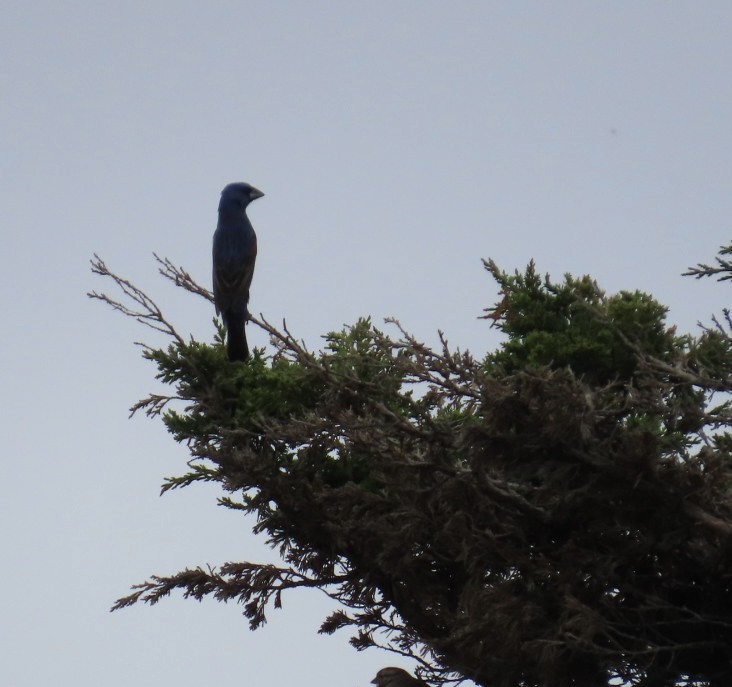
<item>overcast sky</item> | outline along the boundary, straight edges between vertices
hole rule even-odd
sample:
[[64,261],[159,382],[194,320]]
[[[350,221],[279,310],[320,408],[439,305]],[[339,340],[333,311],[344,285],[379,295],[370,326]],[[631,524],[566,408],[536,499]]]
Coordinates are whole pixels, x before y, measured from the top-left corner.
[[[724,286],[680,277],[687,265],[710,259],[729,238],[732,213],[732,4],[727,0],[696,2],[473,2],[233,1],[19,2],[3,2],[0,24],[0,207],[2,211],[2,402],[3,468],[0,480],[0,685],[99,687],[236,684],[365,687],[379,666],[410,663],[377,651],[356,654],[344,633],[322,638],[315,633],[329,606],[314,593],[291,593],[264,629],[251,634],[237,606],[172,599],[111,614],[109,606],[135,582],[191,566],[273,556],[249,531],[252,523],[215,505],[216,488],[197,487],[158,497],[163,477],[183,473],[188,453],[169,438],[160,422],[127,418],[127,408],[154,387],[152,365],[141,360],[132,340],[161,341],[84,294],[106,286],[87,269],[93,252],[148,290],[183,331],[211,340],[213,308],[158,279],[152,251],[168,257],[209,285],[211,239],[220,189],[230,181],[249,181],[267,194],[249,208],[260,242],[250,308],[318,347],[321,335],[363,315],[392,316],[429,343],[442,328],[452,344],[484,355],[500,339],[479,316],[498,296],[479,259],[490,256],[509,271],[535,259],[541,272],[592,274],[607,291],[641,288],[670,307],[669,321],[688,331],[729,303]],[[249,327],[250,344],[266,345],[262,332]]]

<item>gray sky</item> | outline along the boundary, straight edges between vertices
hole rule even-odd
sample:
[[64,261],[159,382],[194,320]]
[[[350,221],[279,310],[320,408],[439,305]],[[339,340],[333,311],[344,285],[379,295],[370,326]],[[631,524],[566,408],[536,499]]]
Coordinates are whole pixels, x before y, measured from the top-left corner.
[[[213,308],[167,286],[156,274],[151,251],[167,256],[207,285],[219,190],[231,180],[249,181],[267,194],[249,209],[260,240],[251,307],[317,347],[321,335],[363,315],[399,317],[407,328],[431,343],[442,328],[452,344],[483,355],[499,338],[478,315],[497,300],[496,288],[481,268],[480,257],[492,257],[509,271],[535,258],[541,272],[592,274],[607,291],[641,288],[671,307],[670,321],[687,331],[728,303],[724,287],[678,276],[730,238],[732,159],[732,5],[728,1],[686,2],[351,2],[39,2],[4,2],[0,27],[0,203],[3,221],[2,356],[4,467],[1,483],[0,685],[4,687],[208,685],[233,680],[248,684],[365,687],[379,666],[410,664],[378,651],[356,654],[343,633],[329,638],[314,634],[329,605],[314,594],[291,594],[262,631],[250,633],[236,606],[174,599],[109,615],[111,602],[152,573],[171,573],[190,565],[271,557],[239,515],[215,507],[215,488],[197,487],[158,498],[162,478],[182,472],[187,451],[170,440],[159,422],[126,418],[128,406],[154,388],[153,369],[130,342],[157,339],[83,295],[105,285],[87,270],[93,252],[149,290],[182,330],[209,341]],[[260,331],[248,328],[252,345],[267,343]]]

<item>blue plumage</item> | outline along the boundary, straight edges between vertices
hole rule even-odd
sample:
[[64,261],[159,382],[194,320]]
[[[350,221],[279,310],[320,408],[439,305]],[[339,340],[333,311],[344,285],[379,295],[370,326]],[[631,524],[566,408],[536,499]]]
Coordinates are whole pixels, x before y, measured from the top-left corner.
[[246,208],[250,202],[265,195],[260,191],[246,183],[231,183],[223,189],[218,211],[219,217],[213,240],[213,288],[216,312],[220,313],[227,330],[227,350],[230,361],[242,361],[247,359],[249,354],[245,331],[245,324],[248,318],[249,291],[253,276],[257,252],[257,241],[255,232],[246,214]]

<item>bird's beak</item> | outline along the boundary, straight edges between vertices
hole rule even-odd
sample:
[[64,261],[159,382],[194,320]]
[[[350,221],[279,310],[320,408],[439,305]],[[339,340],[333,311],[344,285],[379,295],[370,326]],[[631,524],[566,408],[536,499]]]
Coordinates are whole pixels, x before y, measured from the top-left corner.
[[377,680],[379,679],[375,678],[371,680],[370,683],[371,684],[377,685],[379,681]]
[[265,194],[261,191],[253,187],[252,187],[250,191],[250,200],[255,200],[264,196]]

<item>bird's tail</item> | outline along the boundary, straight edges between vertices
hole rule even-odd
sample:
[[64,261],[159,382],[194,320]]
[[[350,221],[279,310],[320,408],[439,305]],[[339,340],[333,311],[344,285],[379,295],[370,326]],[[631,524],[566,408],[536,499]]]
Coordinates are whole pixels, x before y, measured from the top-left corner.
[[245,318],[233,317],[229,317],[227,324],[227,352],[230,361],[245,361],[249,356],[249,352],[245,330]]

